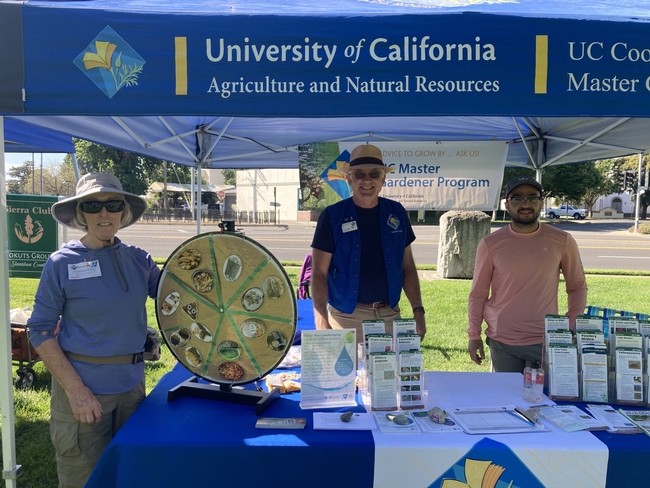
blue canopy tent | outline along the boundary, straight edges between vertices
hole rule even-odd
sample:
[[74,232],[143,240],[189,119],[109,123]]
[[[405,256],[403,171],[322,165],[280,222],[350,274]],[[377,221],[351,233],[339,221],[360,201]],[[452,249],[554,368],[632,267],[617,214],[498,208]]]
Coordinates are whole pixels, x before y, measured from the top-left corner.
[[4,128],[4,149],[6,153],[74,153],[75,149],[70,136],[48,129],[30,124],[18,120],[6,118]]
[[[168,0],[125,2],[114,0],[0,2],[0,116],[198,168],[294,167],[298,144],[328,140],[509,140],[508,163],[541,170],[543,166],[648,152],[650,83],[647,68],[650,62],[650,6],[649,2],[533,0],[478,2],[474,0],[385,0],[377,1],[335,0],[325,3],[290,0],[274,3],[258,0],[172,2]],[[0,397],[4,419],[10,421],[11,375],[8,331],[0,337]],[[3,427],[3,463],[8,479],[16,469],[12,429]],[[8,285],[0,311],[8,319]],[[7,284],[6,260],[0,264],[0,277]]]

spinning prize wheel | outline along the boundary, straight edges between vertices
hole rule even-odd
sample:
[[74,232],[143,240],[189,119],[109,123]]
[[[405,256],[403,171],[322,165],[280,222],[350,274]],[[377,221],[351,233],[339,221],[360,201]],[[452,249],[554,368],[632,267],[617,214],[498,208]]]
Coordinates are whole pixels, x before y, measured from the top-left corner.
[[297,315],[295,297],[292,285],[282,266],[264,247],[243,235],[226,233],[221,234],[205,233],[189,239],[171,254],[165,265],[159,282],[156,304],[157,320],[165,341],[176,359],[195,375],[211,382],[229,386],[256,381],[275,369],[286,355],[294,339],[296,331]]

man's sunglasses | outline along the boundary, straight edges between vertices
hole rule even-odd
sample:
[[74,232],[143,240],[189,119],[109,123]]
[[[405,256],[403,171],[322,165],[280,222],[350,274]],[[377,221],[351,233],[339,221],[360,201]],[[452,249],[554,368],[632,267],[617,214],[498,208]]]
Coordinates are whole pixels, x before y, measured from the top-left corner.
[[367,177],[371,179],[379,179],[383,176],[384,172],[377,170],[373,170],[367,173],[362,171],[357,171],[352,173],[353,178],[357,180],[362,180],[366,178]]
[[123,211],[124,207],[124,200],[110,200],[105,202],[95,201],[85,201],[80,204],[80,207],[83,212],[93,214],[101,212],[102,208],[105,207],[108,212],[113,213]]

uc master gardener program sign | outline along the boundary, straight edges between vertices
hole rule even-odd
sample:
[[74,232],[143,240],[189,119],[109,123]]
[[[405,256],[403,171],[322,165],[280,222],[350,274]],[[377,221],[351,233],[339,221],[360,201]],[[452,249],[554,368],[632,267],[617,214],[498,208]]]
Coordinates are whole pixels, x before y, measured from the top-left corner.
[[51,253],[58,249],[57,240],[58,235],[56,222],[51,215],[51,205],[57,201],[59,197],[51,196],[7,194],[7,203],[8,267],[10,277],[26,277],[39,278],[45,264]]

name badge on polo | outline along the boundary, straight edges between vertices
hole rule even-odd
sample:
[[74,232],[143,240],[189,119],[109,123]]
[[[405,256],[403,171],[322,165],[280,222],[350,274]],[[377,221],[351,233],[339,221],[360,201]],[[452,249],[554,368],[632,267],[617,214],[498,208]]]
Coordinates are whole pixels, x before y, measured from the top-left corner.
[[95,261],[77,263],[68,265],[68,274],[70,280],[76,280],[85,279],[93,277],[97,277],[101,276],[101,269],[98,260],[93,260]]
[[347,222],[342,224],[342,232],[345,233],[353,231],[355,231],[358,229],[356,221],[350,221],[352,222]]

